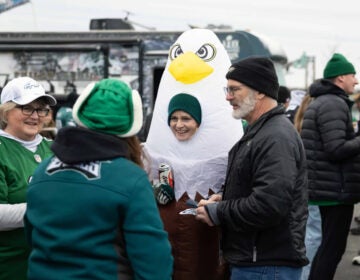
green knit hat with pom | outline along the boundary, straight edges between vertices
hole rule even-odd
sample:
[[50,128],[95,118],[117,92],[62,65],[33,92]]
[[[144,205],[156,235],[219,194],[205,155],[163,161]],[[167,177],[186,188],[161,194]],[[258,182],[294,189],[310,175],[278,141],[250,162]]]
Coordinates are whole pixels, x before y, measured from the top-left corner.
[[197,98],[189,94],[183,93],[181,93],[176,95],[170,100],[168,108],[168,125],[170,125],[171,115],[176,111],[180,110],[185,112],[192,116],[192,119],[193,117],[199,126],[201,123],[202,116],[201,107],[199,102]]
[[323,73],[323,76],[325,79],[332,78],[342,75],[351,74],[356,74],[356,72],[354,66],[342,55],[338,53],[334,53],[332,57],[327,63]]
[[143,115],[142,110],[142,104],[140,96],[138,92],[130,88],[127,84],[122,81],[114,79],[104,79],[96,83],[92,83],[88,85],[78,98],[73,107],[73,116],[76,123],[80,126],[86,127],[92,130],[109,134],[113,134],[122,137],[129,137],[137,134],[142,126]]

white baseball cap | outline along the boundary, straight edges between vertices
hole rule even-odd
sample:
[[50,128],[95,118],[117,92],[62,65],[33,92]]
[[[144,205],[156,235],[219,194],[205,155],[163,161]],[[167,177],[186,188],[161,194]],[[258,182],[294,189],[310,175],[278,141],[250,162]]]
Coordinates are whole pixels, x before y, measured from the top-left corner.
[[15,78],[8,83],[6,85],[3,89],[1,93],[1,104],[3,104],[11,101],[17,104],[22,105],[26,105],[39,98],[44,97],[47,101],[50,106],[56,105],[57,101],[52,95],[46,94],[44,89],[38,82],[33,79],[29,77],[18,77],[20,78]]

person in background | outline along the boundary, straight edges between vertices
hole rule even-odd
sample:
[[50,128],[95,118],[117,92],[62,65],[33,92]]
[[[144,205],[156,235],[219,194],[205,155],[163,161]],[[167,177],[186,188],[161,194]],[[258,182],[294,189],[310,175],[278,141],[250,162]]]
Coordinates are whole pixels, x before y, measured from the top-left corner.
[[288,107],[291,99],[290,93],[290,90],[285,86],[279,86],[278,99],[277,97],[278,104],[281,104],[285,107],[285,111]]
[[293,280],[300,279],[302,267],[308,263],[305,253],[304,239],[307,216],[307,180],[305,152],[299,135],[292,124],[286,119],[283,106],[277,104],[277,97],[279,85],[274,66],[271,60],[261,57],[251,57],[233,64],[226,75],[228,91],[226,97],[233,109],[233,117],[237,119],[243,118],[248,121],[249,125],[244,135],[229,152],[229,160],[223,192],[212,196],[207,200],[201,200],[197,209],[196,218],[212,226],[216,225],[221,227],[223,256],[230,265],[231,271],[231,280],[256,279],[260,277],[265,279],[286,279]]
[[64,127],[71,126],[73,127],[77,125],[76,124],[73,118],[72,113],[73,109],[69,107],[63,106],[58,109],[55,120],[56,129],[59,130]]
[[[309,264],[303,267],[302,271],[301,280],[307,280],[309,276],[312,261],[314,257],[321,242],[321,220],[319,208],[317,205],[308,205],[308,216],[306,228],[305,243],[306,251],[306,255],[309,261]],[[313,99],[308,93],[303,98],[301,103],[296,111],[294,119],[294,125],[299,134],[301,133],[302,125],[305,111]]]
[[[355,227],[351,228],[350,231],[352,235],[360,235],[360,216],[356,216],[355,215],[354,220],[356,224]],[[357,118],[353,117],[354,130],[356,135],[359,136],[360,134],[360,124],[359,115]],[[356,97],[353,98],[354,102],[354,105],[357,111],[360,112],[360,94],[357,94]],[[356,265],[360,265],[360,249],[358,252],[358,255],[353,258],[352,263],[352,264]]]
[[64,88],[64,92],[65,98],[59,98],[57,105],[53,108],[53,112],[55,119],[60,108],[66,107],[67,108],[72,108],[78,97],[77,89],[74,83],[67,81]]
[[301,133],[304,115],[305,112],[307,108],[313,99],[310,95],[311,94],[305,94],[300,103],[298,107],[294,116],[294,125],[296,129],[299,133]]
[[[352,100],[354,101],[354,105],[358,114],[357,118],[354,117],[354,130],[356,134],[356,135],[360,135],[360,94],[359,94]],[[360,218],[359,221],[360,223]],[[359,233],[360,235],[360,230]]]
[[289,120],[293,123],[295,122],[294,118],[297,111],[306,93],[304,90],[295,89],[290,91],[290,96],[291,94],[289,105],[286,110],[285,113],[285,114]]
[[314,280],[328,280],[333,279],[335,272],[345,250],[354,208],[354,203],[360,201],[360,137],[355,137],[350,110],[352,103],[348,95],[354,93],[354,88],[358,81],[355,76],[356,72],[354,66],[341,54],[335,53],[327,63],[323,73],[323,79],[317,80],[310,86],[309,93],[313,99],[304,113],[301,135],[306,152],[309,183],[309,204],[318,206],[320,211],[322,232],[322,241],[312,262],[309,279]]
[[61,128],[51,148],[55,155],[43,162],[36,170],[28,188],[27,197],[28,203],[25,218],[25,226],[27,238],[32,250],[29,259],[28,280],[73,279],[130,279],[169,280],[172,274],[173,260],[167,234],[163,227],[153,194],[152,188],[142,164],[140,143],[136,136],[142,125],[142,104],[140,95],[123,82],[115,79],[104,79],[96,83],[91,83],[78,98],[73,108],[73,116],[78,126]]
[[42,86],[36,81],[28,77],[20,77],[12,80],[4,87],[1,94],[0,117],[1,128],[0,133],[0,280],[20,280],[27,279],[26,275],[27,269],[27,261],[30,251],[26,241],[24,232],[23,219],[26,207],[26,192],[28,183],[35,169],[45,158],[50,157],[52,153],[50,147],[51,142],[40,135],[46,117],[50,111],[50,106],[54,106],[56,102],[55,98],[46,94]]
[[57,130],[56,125],[53,114],[53,110],[50,108],[49,114],[45,117],[44,118],[44,123],[43,127],[40,132],[41,135],[46,138],[51,139],[53,140],[56,136]]
[[73,106],[75,103],[78,97],[75,87],[71,87],[71,91],[67,96],[65,102],[62,103],[60,107],[58,107],[55,116],[55,122],[57,130],[59,130],[64,127],[71,126],[76,126],[76,124],[73,118],[72,114]]
[[[356,235],[360,235],[360,216],[355,216],[354,219],[355,223],[356,221],[356,226],[350,229],[351,234]],[[355,117],[353,115],[353,124],[355,133],[357,136],[360,135],[360,121],[359,116]],[[357,94],[353,99],[354,103],[353,107],[355,107],[359,115],[360,111],[360,94]],[[360,260],[360,258],[354,258],[353,263],[354,264],[358,264],[358,261],[356,260]]]

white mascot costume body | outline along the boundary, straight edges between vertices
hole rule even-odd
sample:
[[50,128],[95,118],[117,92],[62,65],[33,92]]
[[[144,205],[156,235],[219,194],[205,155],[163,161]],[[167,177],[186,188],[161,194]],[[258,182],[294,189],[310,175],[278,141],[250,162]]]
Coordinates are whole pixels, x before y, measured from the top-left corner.
[[[157,179],[159,163],[167,163],[172,167],[175,184],[175,197],[178,201],[185,192],[190,198],[194,199],[197,191],[202,197],[207,197],[210,188],[214,193],[219,190],[224,181],[227,162],[227,155],[232,146],[241,138],[243,132],[241,121],[232,118],[232,108],[225,98],[224,89],[226,82],[225,76],[231,63],[227,53],[216,34],[209,30],[203,29],[193,29],[185,32],[179,37],[170,50],[168,61],[160,83],[149,133],[144,147],[151,160],[151,178]],[[170,99],[175,95],[180,93],[185,93],[193,95],[199,100],[202,111],[202,121],[197,133],[188,141],[178,141],[171,131],[168,125],[168,107]]]
[[[189,207],[186,203],[188,197],[197,201],[219,191],[224,182],[227,164],[228,152],[237,141],[241,138],[243,133],[241,121],[232,118],[232,106],[225,100],[224,88],[227,84],[225,76],[231,64],[227,52],[214,32],[204,29],[192,29],[183,33],[170,49],[168,61],[160,83],[150,128],[144,150],[149,159],[150,169],[150,178],[157,179],[159,175],[158,170],[160,164],[165,163],[171,166],[174,179],[175,200],[165,205],[159,205],[159,209],[173,249],[174,263],[173,280],[204,279],[224,279],[224,266],[219,265],[219,237],[216,227],[211,228],[189,215],[180,215],[179,212]],[[168,106],[171,98],[180,93],[189,94],[197,98],[201,106],[202,121],[196,133],[188,141],[178,141],[173,134],[168,124]]]

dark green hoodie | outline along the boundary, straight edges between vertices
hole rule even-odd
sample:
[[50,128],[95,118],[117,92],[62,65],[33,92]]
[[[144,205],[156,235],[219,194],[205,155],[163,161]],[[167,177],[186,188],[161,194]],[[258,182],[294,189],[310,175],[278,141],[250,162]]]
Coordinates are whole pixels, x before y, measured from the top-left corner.
[[41,164],[35,173],[27,192],[28,202],[25,223],[28,240],[32,246],[32,250],[29,261],[28,279],[40,280],[65,279],[149,279],[158,280],[171,278],[173,260],[167,234],[160,219],[150,183],[145,172],[127,158],[127,147],[125,142],[115,136],[98,133],[82,128],[61,128],[52,148],[55,156]]

